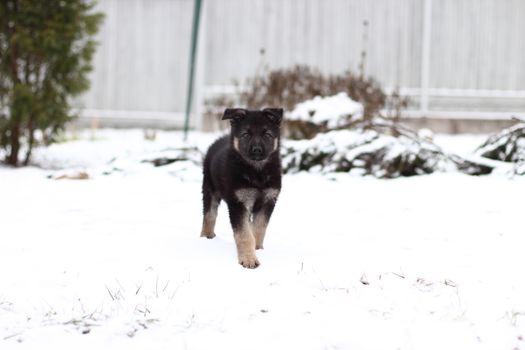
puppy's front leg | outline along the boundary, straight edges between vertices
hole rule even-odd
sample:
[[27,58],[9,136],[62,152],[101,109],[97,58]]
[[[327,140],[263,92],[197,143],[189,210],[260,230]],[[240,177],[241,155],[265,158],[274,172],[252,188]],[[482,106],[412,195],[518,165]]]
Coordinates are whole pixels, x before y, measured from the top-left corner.
[[209,191],[203,190],[203,223],[201,233],[201,237],[205,237],[211,239],[216,236],[214,232],[218,208],[220,199],[212,195]]
[[250,211],[246,208],[244,204],[237,202],[231,202],[233,203],[228,203],[230,219],[232,227],[234,232],[234,236],[237,248],[238,258],[239,264],[246,268],[256,268],[260,265],[255,253],[255,239],[252,231],[252,227],[250,221]]
[[274,209],[276,201],[280,191],[279,189],[269,188],[263,191],[264,194],[262,207],[257,210],[253,215],[253,226],[254,234],[256,242],[256,249],[264,249],[264,240],[267,226]]
[[253,226],[254,234],[256,242],[256,249],[264,249],[264,240],[268,223],[274,208],[274,203],[268,203],[259,211],[253,214]]

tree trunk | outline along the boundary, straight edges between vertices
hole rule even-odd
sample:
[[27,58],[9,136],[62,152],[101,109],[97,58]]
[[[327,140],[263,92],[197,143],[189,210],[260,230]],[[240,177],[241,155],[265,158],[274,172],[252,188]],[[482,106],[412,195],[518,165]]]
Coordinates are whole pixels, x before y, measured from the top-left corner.
[[6,159],[6,163],[9,165],[16,166],[18,165],[18,158],[20,147],[20,125],[18,124],[14,126],[13,126],[11,130],[10,141],[10,152]]
[[31,157],[32,151],[34,144],[34,131],[33,120],[33,116],[29,117],[31,118],[28,124],[28,132],[29,132],[27,145],[28,149],[27,149],[23,165],[26,166],[28,165]]
[[[10,138],[9,142],[10,148],[10,152],[6,159],[6,163],[9,165],[16,166],[18,165],[18,158],[20,147],[20,132],[21,126],[19,120],[11,127],[10,134]],[[20,80],[18,73],[18,51],[16,43],[14,46],[10,48],[9,63],[11,79],[14,85],[18,84]],[[16,32],[16,28],[14,25],[9,32],[9,40],[14,40],[12,39]],[[13,8],[13,12],[17,14],[18,8],[18,3],[14,1]],[[9,117],[13,120],[16,120],[17,116],[12,115]]]

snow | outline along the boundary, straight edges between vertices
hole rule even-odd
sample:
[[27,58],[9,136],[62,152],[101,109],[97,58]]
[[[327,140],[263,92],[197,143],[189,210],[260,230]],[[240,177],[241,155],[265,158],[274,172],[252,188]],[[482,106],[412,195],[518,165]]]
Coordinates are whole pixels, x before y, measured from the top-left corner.
[[465,134],[459,135],[438,134],[433,136],[433,141],[441,147],[445,151],[449,153],[454,153],[460,156],[465,157],[473,155],[475,150],[487,139],[488,135],[478,134]]
[[[0,235],[0,349],[168,349],[293,349],[517,349],[525,347],[525,280],[522,275],[523,239],[522,199],[525,194],[525,177],[495,175],[474,177],[452,172],[389,180],[340,174],[296,174],[284,176],[283,189],[268,230],[265,250],[257,252],[262,265],[256,270],[243,269],[236,260],[234,243],[224,204],[220,207],[215,240],[201,239],[200,168],[190,160],[157,168],[140,160],[185,147],[178,132],[158,132],[156,141],[144,141],[141,131],[101,130],[94,135],[79,133],[76,140],[36,150],[34,164],[41,166],[16,169],[0,167]],[[48,177],[62,172],[62,167],[87,171],[89,180],[53,180]],[[471,138],[434,136],[437,143],[449,150],[465,142],[477,146]],[[188,142],[203,151],[218,134],[193,134]],[[106,172],[117,164],[120,170]]]
[[300,120],[314,123],[319,125],[324,123],[329,128],[334,128],[342,125],[348,122],[347,118],[358,118],[362,116],[363,112],[363,105],[351,99],[344,91],[340,93],[332,96],[324,97],[318,96],[310,100],[297,104],[293,111],[287,114],[286,119],[291,120]]

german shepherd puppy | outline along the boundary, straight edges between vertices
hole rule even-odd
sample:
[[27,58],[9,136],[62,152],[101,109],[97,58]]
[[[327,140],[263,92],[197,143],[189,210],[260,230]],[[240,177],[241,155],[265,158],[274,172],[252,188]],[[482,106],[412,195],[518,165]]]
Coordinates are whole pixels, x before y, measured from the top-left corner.
[[239,263],[246,268],[256,268],[260,264],[255,253],[255,249],[263,249],[263,243],[267,226],[281,188],[280,129],[284,109],[269,108],[260,111],[241,109],[226,109],[221,120],[230,120],[232,133],[215,141],[208,150],[204,160],[202,194],[203,192],[203,225],[200,237],[215,238],[214,229],[218,206],[222,199],[227,203],[237,249]]

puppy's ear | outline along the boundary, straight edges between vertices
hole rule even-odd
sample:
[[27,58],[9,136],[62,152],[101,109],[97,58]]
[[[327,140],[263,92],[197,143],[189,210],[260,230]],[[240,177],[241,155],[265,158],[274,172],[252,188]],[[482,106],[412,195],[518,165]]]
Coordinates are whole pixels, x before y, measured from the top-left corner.
[[222,120],[230,120],[234,121],[235,120],[239,120],[246,116],[246,114],[247,114],[245,109],[237,108],[229,108],[227,109],[226,109],[223,115]]
[[282,120],[283,116],[283,109],[281,108],[267,108],[263,110],[263,111],[269,119],[273,122],[277,124],[280,124]]

